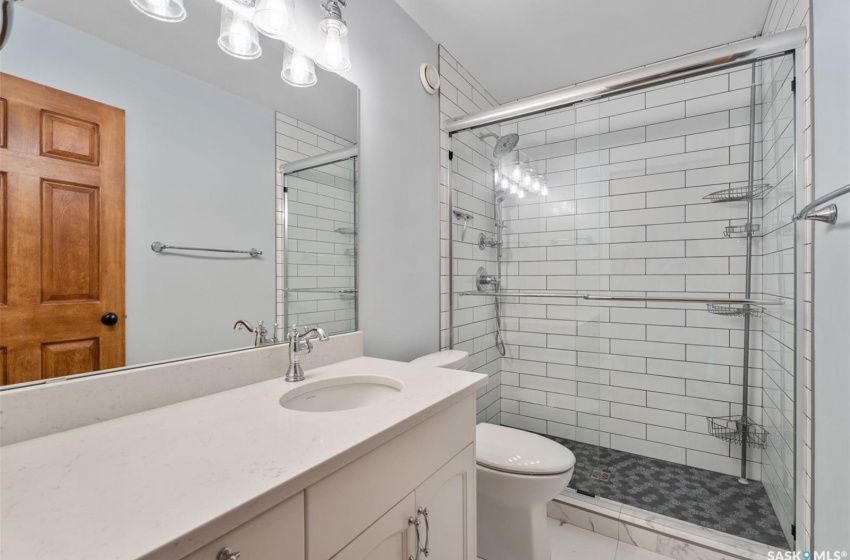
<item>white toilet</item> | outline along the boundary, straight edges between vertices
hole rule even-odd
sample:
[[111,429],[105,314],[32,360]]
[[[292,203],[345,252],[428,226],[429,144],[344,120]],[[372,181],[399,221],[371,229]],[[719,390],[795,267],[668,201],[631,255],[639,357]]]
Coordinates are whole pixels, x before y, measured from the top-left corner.
[[[547,522],[546,503],[561,493],[571,479],[576,459],[570,450],[557,443],[539,435],[511,428],[481,423],[476,428],[477,528],[478,557],[484,560],[550,560],[551,556]],[[420,357],[411,363],[462,370],[468,366],[468,352],[449,350]]]

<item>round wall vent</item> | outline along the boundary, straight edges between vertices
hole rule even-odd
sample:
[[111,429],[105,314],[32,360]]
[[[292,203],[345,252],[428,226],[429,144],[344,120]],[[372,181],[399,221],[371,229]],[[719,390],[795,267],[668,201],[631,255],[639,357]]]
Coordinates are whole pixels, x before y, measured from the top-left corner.
[[420,77],[423,86],[428,93],[433,95],[437,92],[440,86],[440,78],[438,69],[435,65],[427,63],[423,63],[420,68]]

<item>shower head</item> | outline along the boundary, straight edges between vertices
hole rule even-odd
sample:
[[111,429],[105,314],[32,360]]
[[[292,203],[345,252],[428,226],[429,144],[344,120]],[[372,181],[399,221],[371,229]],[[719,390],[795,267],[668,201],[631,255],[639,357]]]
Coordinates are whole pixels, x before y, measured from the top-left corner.
[[518,134],[514,133],[511,133],[504,136],[499,137],[494,148],[494,157],[501,157],[511,152],[515,148],[518,143],[520,138]]
[[498,136],[495,134],[480,134],[479,138],[493,137],[497,139],[493,152],[494,157],[499,158],[511,152],[517,145],[520,139],[519,135],[515,133],[511,133],[503,136]]

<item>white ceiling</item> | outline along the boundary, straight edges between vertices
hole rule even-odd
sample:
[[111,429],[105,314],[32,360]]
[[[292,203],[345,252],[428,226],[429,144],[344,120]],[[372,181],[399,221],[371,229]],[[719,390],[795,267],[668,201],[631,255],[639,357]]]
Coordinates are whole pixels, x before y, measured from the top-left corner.
[[[309,88],[295,88],[280,80],[284,43],[261,36],[262,56],[254,60],[240,60],[226,54],[217,46],[220,24],[221,7],[213,0],[184,0],[188,18],[179,23],[164,23],[145,16],[133,7],[129,0],[28,0],[19,4],[15,9],[29,9],[148,59],[159,63],[265,107],[277,110],[353,141],[357,139],[357,87],[342,76],[317,69],[319,83]],[[299,0],[297,13],[300,32],[308,36],[315,36],[321,11],[313,3]],[[14,24],[9,41],[14,41]]]
[[771,0],[395,0],[437,42],[443,45],[499,102],[505,102],[737,40],[760,34]]

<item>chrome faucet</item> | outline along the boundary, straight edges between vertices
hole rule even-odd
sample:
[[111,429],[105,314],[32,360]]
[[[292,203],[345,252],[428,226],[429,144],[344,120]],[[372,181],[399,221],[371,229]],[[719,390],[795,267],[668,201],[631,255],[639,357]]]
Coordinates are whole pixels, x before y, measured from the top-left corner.
[[[258,321],[256,329],[249,323],[243,320],[238,320],[234,325],[233,330],[240,330],[245,329],[255,335],[254,346],[257,347],[276,343],[277,339],[273,336],[270,338],[267,337],[268,333],[263,321]],[[277,323],[274,324],[275,328],[277,327]]]
[[302,355],[309,354],[313,348],[311,340],[317,338],[321,341],[326,341],[330,339],[322,328],[315,327],[300,333],[296,325],[292,325],[287,337],[289,341],[289,358],[290,364],[285,377],[285,381],[290,382],[299,382],[305,379],[304,373],[300,363],[300,359]]

